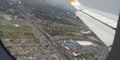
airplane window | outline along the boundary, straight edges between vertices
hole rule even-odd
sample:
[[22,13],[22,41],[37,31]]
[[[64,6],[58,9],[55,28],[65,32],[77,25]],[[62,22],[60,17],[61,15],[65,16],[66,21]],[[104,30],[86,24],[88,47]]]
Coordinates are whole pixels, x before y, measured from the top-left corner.
[[[115,34],[117,27],[118,18],[119,12],[118,1],[116,0],[109,0],[111,1],[105,0],[0,0],[0,40],[3,44],[5,48],[10,54],[12,56],[17,60],[105,60],[112,48]],[[5,49],[1,50],[2,51]]]

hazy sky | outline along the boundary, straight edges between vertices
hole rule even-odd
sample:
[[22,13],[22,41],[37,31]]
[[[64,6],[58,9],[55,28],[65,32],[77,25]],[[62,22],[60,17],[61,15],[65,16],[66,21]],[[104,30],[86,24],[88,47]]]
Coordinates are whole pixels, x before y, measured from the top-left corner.
[[118,14],[120,10],[120,0],[79,0],[79,2],[86,6],[96,9],[104,11],[110,13],[114,14]]

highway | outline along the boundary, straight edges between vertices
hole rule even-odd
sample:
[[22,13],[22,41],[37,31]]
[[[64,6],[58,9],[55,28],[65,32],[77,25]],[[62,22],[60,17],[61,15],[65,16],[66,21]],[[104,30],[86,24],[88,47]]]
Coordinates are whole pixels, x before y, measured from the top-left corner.
[[64,53],[65,52],[63,52],[59,49],[60,48],[55,45],[57,44],[53,42],[51,36],[42,29],[40,25],[36,24],[36,23],[28,14],[28,13],[23,4],[19,4],[18,7],[18,9],[20,13],[25,19],[31,23],[31,26],[32,24],[35,28],[36,26],[36,28],[39,32],[40,33],[45,36],[46,40],[45,38],[44,42],[49,42],[51,47],[54,48],[54,52],[59,56],[60,60],[72,60],[68,58]]
[[[67,55],[64,55],[66,54],[62,51],[63,50],[59,48],[56,43],[53,42],[51,36],[42,29],[40,25],[36,24],[36,23],[28,14],[28,13],[23,4],[19,4],[17,7],[19,11],[19,12],[25,19],[31,23],[31,25],[32,25],[40,32],[38,33],[42,33],[42,35],[44,35],[46,39],[43,41],[47,43],[49,42],[51,47],[54,48],[54,52],[62,59],[59,60],[71,60],[73,59],[69,59]],[[83,13],[84,12],[78,11],[77,13],[78,17],[80,17],[85,23],[87,25],[92,29],[90,30],[94,30],[92,31],[97,33],[94,33],[97,35],[99,31],[100,32],[106,32],[104,33],[101,34],[106,34],[107,35],[103,35],[99,34],[98,38],[99,37],[104,38],[102,39],[101,40],[105,39],[104,40],[104,43],[111,45],[112,40],[108,42],[107,38],[108,40],[108,36],[109,36],[109,40],[112,39],[113,39],[111,35],[112,34],[108,34],[110,32],[115,32],[112,30],[110,30],[111,29],[107,27],[105,26],[104,28],[103,24],[102,24],[90,17]],[[0,52],[1,56],[0,54],[0,59],[5,60],[13,60],[12,56],[10,56],[8,52],[7,53],[3,45],[2,44],[1,42],[0,48]],[[110,31],[107,31],[106,28],[108,28]],[[100,30],[103,29],[104,29],[104,31]],[[95,23],[97,24],[92,24]],[[112,35],[114,35],[113,33]],[[9,58],[6,58],[7,57]]]
[[[46,33],[42,30],[40,26],[35,23],[33,19],[29,16],[28,17],[28,12],[27,14],[26,10],[22,4],[15,7],[19,8],[18,9],[20,13],[27,21],[31,23],[31,25],[33,25],[36,29],[37,27],[37,31],[38,29],[40,34],[41,32],[43,36],[44,35],[46,39],[45,38],[44,42],[49,44],[50,42],[50,46],[55,49],[52,50],[60,57],[60,60],[68,60],[68,57],[67,59],[63,52],[60,51],[57,47],[56,45],[55,47],[55,43],[50,40],[50,36],[46,35]],[[9,52],[8,52],[0,40],[0,60],[14,60],[16,59],[12,57],[14,56],[11,56]],[[7,57],[7,58],[6,59],[6,57]],[[70,60],[70,59],[69,58],[69,60]]]

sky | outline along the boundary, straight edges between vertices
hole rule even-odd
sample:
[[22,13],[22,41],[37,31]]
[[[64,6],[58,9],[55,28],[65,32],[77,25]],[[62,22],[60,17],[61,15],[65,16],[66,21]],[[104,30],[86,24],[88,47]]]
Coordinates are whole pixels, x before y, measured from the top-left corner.
[[96,9],[101,10],[105,12],[111,13],[117,15],[119,14],[120,8],[120,0],[79,0],[79,2],[88,7]]

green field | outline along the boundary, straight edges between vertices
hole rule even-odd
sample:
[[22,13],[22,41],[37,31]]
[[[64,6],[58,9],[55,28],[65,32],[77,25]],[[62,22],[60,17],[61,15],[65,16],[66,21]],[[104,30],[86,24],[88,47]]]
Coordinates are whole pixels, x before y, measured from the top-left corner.
[[30,27],[21,27],[9,26],[0,26],[0,31],[7,32],[23,32],[28,33],[32,33],[32,28]]
[[32,34],[32,28],[30,27],[21,27],[9,26],[0,26],[0,31],[2,32],[2,36],[6,38],[12,38],[12,36],[17,34],[20,33],[28,33]]
[[77,56],[77,59],[80,60],[96,60],[96,59],[93,55],[89,54],[84,54],[86,55],[81,55]]

